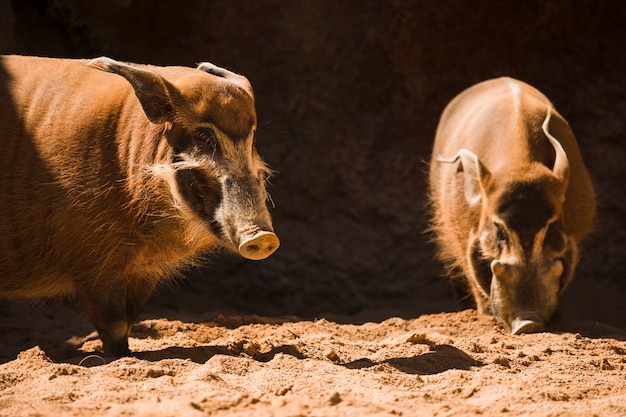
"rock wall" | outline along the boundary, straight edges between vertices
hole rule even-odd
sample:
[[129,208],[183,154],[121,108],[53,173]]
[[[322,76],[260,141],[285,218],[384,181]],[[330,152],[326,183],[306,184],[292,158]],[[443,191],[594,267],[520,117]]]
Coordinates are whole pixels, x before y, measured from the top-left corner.
[[231,258],[215,258],[210,267],[192,272],[188,281],[156,298],[155,303],[175,308],[310,317],[340,315],[354,321],[383,319],[392,315],[411,317],[424,313],[455,309],[454,296],[427,236],[426,165],[438,118],[445,104],[462,89],[488,78],[507,75],[527,81],[546,93],[572,125],[596,186],[599,202],[596,230],[586,243],[578,273],[563,299],[563,314],[626,326],[626,209],[624,162],[626,155],[626,10],[620,2],[600,0],[507,2],[488,0],[478,3],[459,0],[434,1],[368,1],[344,0],[335,2],[267,0],[253,2],[236,0],[192,1],[113,0],[108,2],[85,2],[81,0],[0,1],[0,52],[50,56],[89,57],[104,55],[123,60],[164,65],[188,65],[207,60],[248,76],[255,87],[259,117],[258,149],[277,173],[269,190],[276,205],[272,212],[283,247],[268,261],[252,262]]

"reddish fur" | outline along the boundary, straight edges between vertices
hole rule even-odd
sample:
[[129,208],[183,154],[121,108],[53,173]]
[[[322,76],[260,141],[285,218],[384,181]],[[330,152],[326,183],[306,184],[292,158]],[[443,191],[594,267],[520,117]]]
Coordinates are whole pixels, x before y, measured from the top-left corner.
[[[174,151],[167,138],[173,126],[192,127],[199,123],[212,123],[239,145],[224,141],[232,168],[240,176],[250,175],[259,195],[257,213],[234,213],[245,217],[242,228],[258,218],[262,227],[271,229],[271,222],[264,203],[265,191],[256,174],[267,169],[253,149],[252,138],[256,120],[252,91],[245,77],[232,75],[236,82],[190,68],[137,66],[161,75],[167,85],[177,85],[170,93],[175,112],[169,122],[150,123],[128,80],[121,76],[89,67],[87,61],[13,56],[0,57],[0,127],[1,133],[0,212],[0,296],[18,298],[70,296],[79,295],[92,318],[108,312],[94,304],[114,305],[117,296],[128,300],[128,328],[112,324],[111,337],[125,339],[132,320],[157,283],[170,277],[208,252],[225,247],[237,250],[203,225],[209,219],[200,219],[175,200],[167,172],[158,173],[158,166],[171,167]],[[228,169],[208,160],[201,169],[208,176],[224,176]]]

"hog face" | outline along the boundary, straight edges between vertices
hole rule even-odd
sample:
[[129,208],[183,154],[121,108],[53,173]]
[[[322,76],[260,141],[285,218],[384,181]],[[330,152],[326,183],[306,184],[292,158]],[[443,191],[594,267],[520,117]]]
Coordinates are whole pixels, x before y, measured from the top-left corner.
[[253,143],[253,131],[247,138],[233,141],[215,126],[204,126],[194,132],[183,131],[168,139],[176,144],[173,155],[173,192],[188,217],[193,219],[190,224],[196,224],[199,230],[209,230],[221,239],[225,247],[238,251],[244,258],[256,260],[266,258],[278,248],[279,243],[273,232],[271,219],[266,207],[267,194],[265,186],[270,172],[257,153]]
[[470,254],[470,266],[478,284],[488,300],[488,308],[511,328],[513,334],[541,331],[545,322],[551,317],[557,306],[560,293],[569,281],[576,262],[576,247],[574,241],[566,235],[561,213],[560,198],[551,198],[556,190],[549,191],[545,185],[554,182],[548,177],[535,182],[510,184],[505,187],[507,191],[504,195],[493,196],[495,210],[485,210],[485,215]]

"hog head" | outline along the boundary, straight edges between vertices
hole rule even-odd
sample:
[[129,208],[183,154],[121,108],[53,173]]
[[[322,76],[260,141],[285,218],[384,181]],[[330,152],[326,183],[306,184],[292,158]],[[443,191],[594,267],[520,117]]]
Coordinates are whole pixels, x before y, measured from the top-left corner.
[[280,241],[273,231],[271,219],[265,203],[268,197],[265,187],[266,180],[271,172],[258,155],[255,146],[256,117],[252,88],[246,78],[209,63],[200,63],[197,73],[179,78],[171,82],[149,68],[129,65],[106,58],[97,58],[88,64],[93,67],[121,75],[129,81],[147,117],[152,123],[164,125],[164,134],[171,149],[167,160],[154,164],[154,174],[162,176],[168,183],[175,204],[185,218],[190,236],[209,230],[220,237],[225,247],[233,249],[245,258],[253,260],[265,259],[279,247]]

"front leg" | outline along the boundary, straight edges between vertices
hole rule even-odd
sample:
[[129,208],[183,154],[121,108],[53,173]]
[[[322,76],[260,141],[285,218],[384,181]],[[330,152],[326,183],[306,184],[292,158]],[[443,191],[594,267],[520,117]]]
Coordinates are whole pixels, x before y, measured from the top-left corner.
[[79,288],[79,299],[98,333],[101,339],[105,356],[129,356],[128,337],[132,324],[128,319],[127,289],[124,280],[117,278],[105,283],[99,280],[98,284],[87,287]]
[[105,355],[118,357],[130,355],[128,339],[131,330],[134,323],[154,289],[158,280],[150,279],[141,279],[137,277],[129,278],[112,280],[105,291],[94,291],[94,287],[89,288],[90,291],[82,290],[79,296],[85,309],[101,338]]
[[151,276],[146,277],[134,276],[133,278],[129,279],[126,288],[127,299],[126,300],[126,315],[129,326],[129,332],[137,318],[142,311],[146,303],[154,291],[156,286],[159,281],[159,277]]

